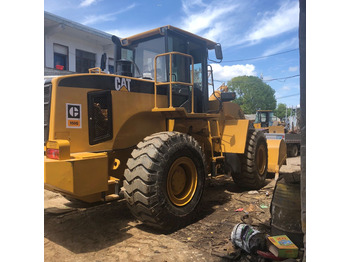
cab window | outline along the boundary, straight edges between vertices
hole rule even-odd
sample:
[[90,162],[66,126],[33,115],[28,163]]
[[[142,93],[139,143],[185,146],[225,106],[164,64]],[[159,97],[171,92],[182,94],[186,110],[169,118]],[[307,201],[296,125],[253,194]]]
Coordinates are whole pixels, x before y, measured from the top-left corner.
[[[155,72],[154,64],[154,60],[156,55],[160,54],[165,53],[165,42],[164,37],[156,37],[142,42],[131,44],[127,49],[122,49],[122,59],[133,61],[135,65],[133,67],[133,74],[135,77],[139,77],[147,79],[154,79],[154,70]],[[165,59],[162,57],[157,60],[157,81],[166,81],[167,78],[165,62]]]

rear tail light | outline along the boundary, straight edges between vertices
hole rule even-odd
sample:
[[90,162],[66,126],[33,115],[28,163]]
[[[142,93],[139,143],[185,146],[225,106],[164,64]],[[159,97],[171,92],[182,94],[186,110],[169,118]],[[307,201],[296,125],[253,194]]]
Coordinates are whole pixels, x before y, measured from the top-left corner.
[[46,150],[46,156],[51,159],[55,159],[58,160],[59,158],[59,149],[55,149],[49,148]]
[[63,160],[70,159],[70,142],[67,140],[51,140],[53,141],[48,141],[46,145],[46,157],[52,159],[59,160]]

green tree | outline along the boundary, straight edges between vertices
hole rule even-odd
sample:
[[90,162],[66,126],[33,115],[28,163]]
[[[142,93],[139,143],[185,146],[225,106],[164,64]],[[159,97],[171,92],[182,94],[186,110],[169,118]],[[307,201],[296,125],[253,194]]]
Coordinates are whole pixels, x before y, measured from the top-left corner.
[[235,102],[240,105],[242,109],[245,114],[255,114],[257,109],[266,110],[275,110],[277,102],[275,96],[275,90],[271,88],[268,84],[264,83],[260,78],[253,76],[240,76],[231,79],[227,85],[230,90],[236,92],[237,97]]
[[291,108],[287,108],[287,105],[282,103],[279,103],[277,107],[274,111],[274,115],[281,119],[285,118],[286,116],[286,110],[287,112],[287,117],[291,115],[292,111],[292,109]]

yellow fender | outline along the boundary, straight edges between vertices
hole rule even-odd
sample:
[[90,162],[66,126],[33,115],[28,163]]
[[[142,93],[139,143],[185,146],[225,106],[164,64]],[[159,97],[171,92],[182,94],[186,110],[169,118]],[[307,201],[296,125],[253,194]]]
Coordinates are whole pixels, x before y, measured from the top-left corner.
[[274,173],[278,174],[281,166],[285,164],[286,164],[287,154],[287,147],[285,141],[282,139],[267,139],[268,153],[268,172]]

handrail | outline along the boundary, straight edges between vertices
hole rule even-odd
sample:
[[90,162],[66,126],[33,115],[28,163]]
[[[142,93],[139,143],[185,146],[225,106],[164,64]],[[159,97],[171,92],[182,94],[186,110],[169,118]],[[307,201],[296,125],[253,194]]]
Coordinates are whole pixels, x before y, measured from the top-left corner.
[[100,74],[104,74],[106,73],[102,71],[101,68],[97,67],[93,67],[95,68],[90,68],[88,69],[89,73],[90,74],[95,73]]
[[[190,55],[178,52],[170,52],[161,54],[155,56],[154,63],[154,76],[155,80],[154,85],[154,109],[158,109],[157,104],[157,86],[164,85],[169,85],[169,109],[174,109],[173,105],[172,104],[172,85],[175,84],[181,85],[192,86],[191,105],[191,112],[193,115],[194,111],[194,60],[192,56]],[[191,83],[182,82],[178,81],[172,81],[172,56],[175,55],[179,55],[190,58],[191,60],[192,69],[191,78]],[[163,56],[169,56],[169,77],[170,81],[168,82],[157,82],[157,59]]]

